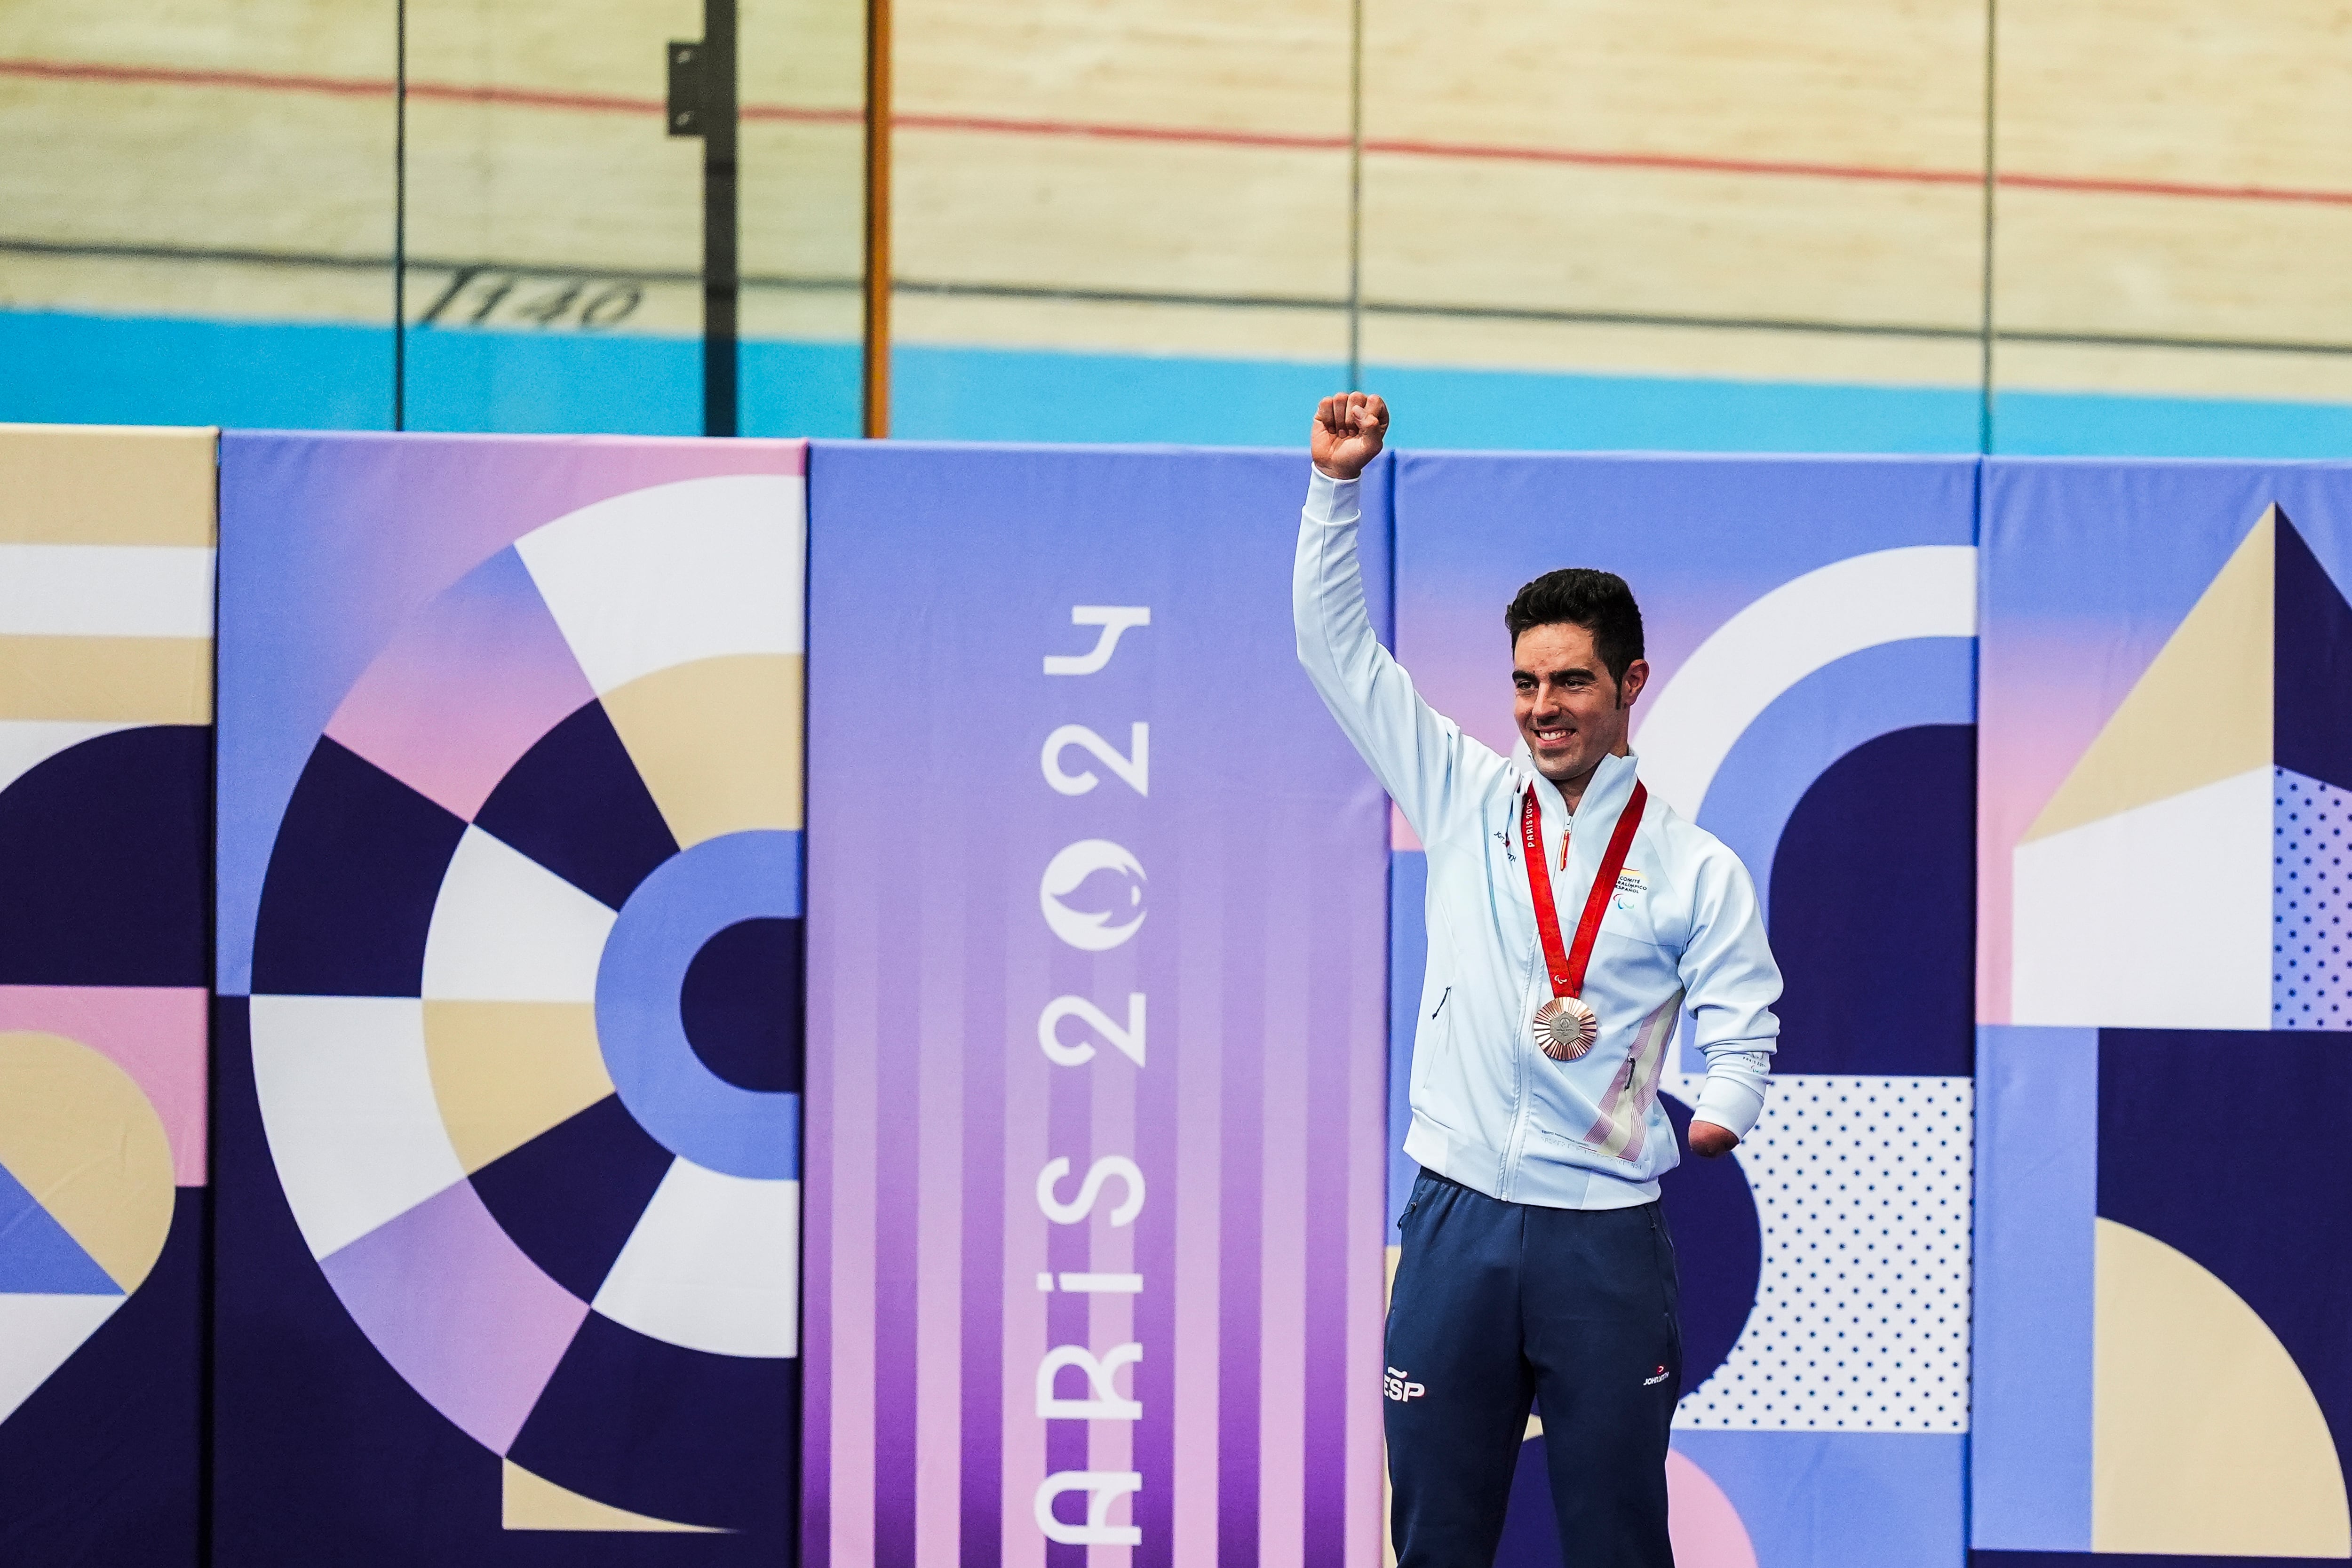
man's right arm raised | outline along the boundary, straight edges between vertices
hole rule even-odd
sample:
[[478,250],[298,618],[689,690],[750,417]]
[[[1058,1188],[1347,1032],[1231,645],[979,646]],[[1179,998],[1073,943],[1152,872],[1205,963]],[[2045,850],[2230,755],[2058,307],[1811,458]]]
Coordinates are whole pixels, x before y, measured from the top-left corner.
[[[1300,661],[1339,726],[1425,842],[1450,796],[1466,783],[1461,776],[1470,742],[1418,695],[1407,673],[1380,643],[1368,613],[1358,551],[1360,479],[1336,479],[1317,464],[1303,512],[1294,574],[1294,615]],[[1324,422],[1334,398],[1318,414],[1318,426]]]

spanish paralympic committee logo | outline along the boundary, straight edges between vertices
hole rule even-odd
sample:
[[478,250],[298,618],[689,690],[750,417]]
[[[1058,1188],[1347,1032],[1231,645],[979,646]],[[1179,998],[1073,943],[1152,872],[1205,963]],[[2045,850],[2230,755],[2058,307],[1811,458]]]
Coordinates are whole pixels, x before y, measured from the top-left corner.
[[[1092,952],[1111,950],[1133,938],[1148,914],[1143,905],[1144,870],[1134,856],[1122,846],[1105,839],[1084,839],[1066,846],[1049,861],[1040,884],[1040,908],[1054,935],[1071,946]],[[1074,908],[1064,900],[1097,877],[1100,880],[1085,901],[1098,906],[1094,910]]]

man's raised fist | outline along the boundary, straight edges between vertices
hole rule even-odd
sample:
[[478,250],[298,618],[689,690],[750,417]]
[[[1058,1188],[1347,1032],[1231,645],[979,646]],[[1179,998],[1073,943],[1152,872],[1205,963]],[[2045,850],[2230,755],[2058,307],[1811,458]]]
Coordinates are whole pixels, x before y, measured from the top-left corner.
[[1383,398],[1357,391],[1326,397],[1318,405],[1311,429],[1311,457],[1317,468],[1332,479],[1354,480],[1381,450],[1390,417]]

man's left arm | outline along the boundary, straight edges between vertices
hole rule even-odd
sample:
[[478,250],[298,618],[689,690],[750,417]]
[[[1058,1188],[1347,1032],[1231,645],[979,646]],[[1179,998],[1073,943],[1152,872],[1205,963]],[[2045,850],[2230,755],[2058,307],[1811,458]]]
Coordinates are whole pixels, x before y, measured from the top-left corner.
[[1706,1079],[1693,1113],[1689,1142],[1694,1152],[1710,1157],[1727,1152],[1748,1134],[1760,1116],[1780,1023],[1770,1008],[1781,994],[1782,979],[1770,952],[1752,882],[1735,857],[1717,844],[1697,868],[1692,932],[1679,963],[1687,1009],[1694,1015],[1695,1039],[1708,1061]]

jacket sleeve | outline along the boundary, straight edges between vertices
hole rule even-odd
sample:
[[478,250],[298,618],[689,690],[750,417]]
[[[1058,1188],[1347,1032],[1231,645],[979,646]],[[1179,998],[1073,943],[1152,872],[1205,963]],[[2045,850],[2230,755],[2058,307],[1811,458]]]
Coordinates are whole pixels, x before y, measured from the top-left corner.
[[1465,771],[1493,752],[1462,735],[1457,726],[1434,711],[1417,693],[1407,672],[1379,642],[1368,613],[1357,548],[1360,481],[1336,481],[1315,470],[1301,522],[1294,577],[1294,614],[1299,659],[1340,728],[1425,843],[1434,837],[1438,818],[1451,801],[1466,798]]
[[1745,1137],[1759,1119],[1780,1025],[1770,1007],[1781,994],[1782,980],[1767,942],[1760,909],[1749,877],[1735,857],[1717,844],[1700,863],[1695,889],[1693,931],[1679,966],[1696,1042],[1707,1059],[1707,1071],[1693,1114]]

